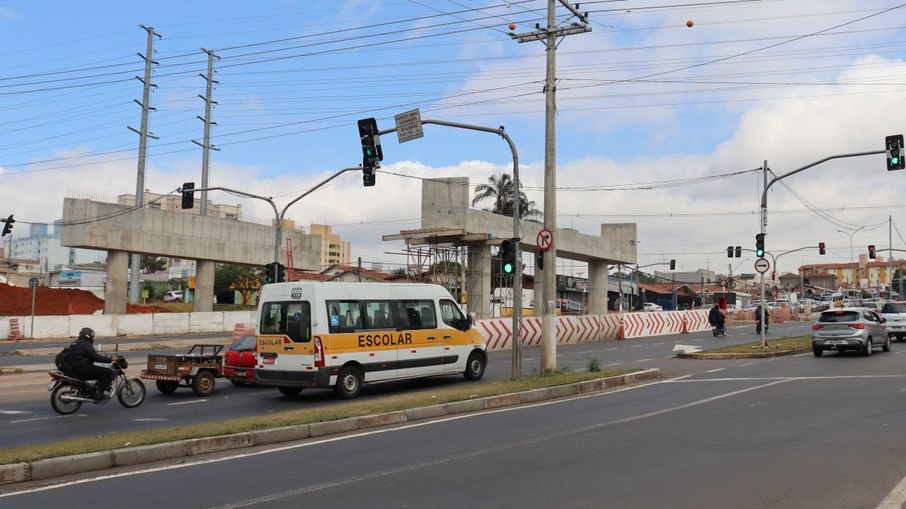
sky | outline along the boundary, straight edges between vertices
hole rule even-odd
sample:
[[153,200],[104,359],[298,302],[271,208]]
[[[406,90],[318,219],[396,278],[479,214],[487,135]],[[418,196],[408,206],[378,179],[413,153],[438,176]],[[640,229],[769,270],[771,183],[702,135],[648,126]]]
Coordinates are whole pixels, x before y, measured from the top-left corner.
[[[136,191],[139,140],[141,88],[149,26],[155,32],[151,103],[145,187],[154,193],[172,193],[184,182],[201,182],[203,124],[207,49],[215,53],[211,141],[210,184],[273,198],[280,208],[336,172],[362,163],[356,120],[373,116],[382,130],[394,126],[394,115],[418,108],[423,118],[506,129],[518,149],[523,190],[543,210],[545,139],[545,46],[540,42],[517,43],[510,35],[546,26],[547,0],[319,0],[80,2],[0,0],[0,216],[16,215],[15,236],[24,236],[29,223],[50,223],[61,217],[64,197],[110,200]],[[678,271],[754,272],[754,253],[727,259],[727,245],[754,250],[765,162],[775,178],[829,157],[885,150],[885,136],[906,132],[905,3],[888,0],[609,0],[581,2],[592,31],[561,38],[556,50],[556,225],[598,236],[602,223],[637,223],[639,265],[662,271],[672,258]],[[327,224],[353,246],[353,258],[390,269],[406,264],[402,241],[384,242],[381,236],[419,227],[421,178],[469,177],[471,189],[512,168],[510,149],[498,135],[426,124],[423,138],[399,144],[395,133],[382,136],[383,158],[375,187],[364,187],[359,172],[349,172],[291,206],[286,216],[300,225]],[[906,251],[906,171],[887,172],[884,153],[832,159],[777,181],[768,192],[767,250],[778,257],[778,272],[796,271],[803,263],[849,263],[875,244],[879,256]],[[241,204],[246,219],[269,224],[274,212],[264,201],[212,191],[213,203]],[[588,275],[584,262],[559,260],[558,273]],[[558,1],[557,23],[577,23]],[[827,255],[818,255],[818,242],[826,243]]]

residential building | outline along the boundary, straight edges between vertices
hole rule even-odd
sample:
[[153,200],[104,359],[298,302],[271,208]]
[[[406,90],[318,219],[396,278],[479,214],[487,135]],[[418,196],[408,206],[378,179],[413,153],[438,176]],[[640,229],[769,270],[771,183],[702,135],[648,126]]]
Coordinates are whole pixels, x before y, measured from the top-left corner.
[[312,223],[309,228],[309,234],[321,236],[321,254],[320,267],[328,267],[339,264],[347,264],[351,262],[351,243],[343,241],[339,235],[332,233],[332,226]]
[[880,288],[888,288],[894,273],[898,270],[906,269],[906,260],[887,260],[879,256],[875,259],[870,259],[867,254],[860,254],[858,262],[850,263],[812,264],[800,266],[798,272],[804,283],[807,278],[809,282],[805,284],[817,285],[819,279],[826,281],[826,276],[833,276],[833,286],[829,289],[846,288],[861,288],[865,289]]

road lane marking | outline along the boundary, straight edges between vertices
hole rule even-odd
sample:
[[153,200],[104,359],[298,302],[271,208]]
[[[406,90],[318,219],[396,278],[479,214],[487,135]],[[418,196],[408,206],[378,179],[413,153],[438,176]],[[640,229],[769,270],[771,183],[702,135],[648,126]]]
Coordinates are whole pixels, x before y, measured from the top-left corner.
[[750,366],[756,364],[753,362],[749,362],[751,363],[747,363],[739,365],[739,367],[745,367]]
[[621,362],[612,362],[614,363],[605,364],[605,367],[615,366],[620,365],[623,363]]
[[658,346],[666,344],[663,342],[657,342],[659,343],[654,343],[654,346]]
[[29,411],[13,410],[0,410],[0,414],[5,415],[16,415],[31,414],[34,413]]
[[209,400],[205,399],[198,399],[196,400],[192,400],[181,402],[176,402],[166,404],[169,406],[177,406],[181,405],[194,404],[206,402]]
[[635,362],[646,362],[654,360],[653,358],[646,358],[644,359],[640,359]]
[[707,370],[706,373],[713,373],[723,371],[727,369],[725,368],[716,368],[718,369]]

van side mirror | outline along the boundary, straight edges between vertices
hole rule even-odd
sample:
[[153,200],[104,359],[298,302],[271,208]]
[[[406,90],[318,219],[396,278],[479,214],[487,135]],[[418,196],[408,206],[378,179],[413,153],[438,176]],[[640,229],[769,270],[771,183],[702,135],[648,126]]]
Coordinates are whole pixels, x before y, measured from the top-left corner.
[[461,330],[465,331],[469,330],[473,325],[473,320],[471,316],[472,315],[466,315],[466,316],[462,321],[463,329]]

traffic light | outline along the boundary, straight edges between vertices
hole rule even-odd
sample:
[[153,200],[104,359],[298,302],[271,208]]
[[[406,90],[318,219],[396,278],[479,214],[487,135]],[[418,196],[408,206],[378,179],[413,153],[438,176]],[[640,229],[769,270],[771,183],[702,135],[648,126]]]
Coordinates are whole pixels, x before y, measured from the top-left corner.
[[271,262],[266,265],[265,270],[265,283],[269,284],[277,282],[277,279],[278,263],[274,262]]
[[286,267],[282,264],[276,264],[276,282],[286,282]]
[[904,137],[901,133],[897,135],[893,135],[885,137],[887,162],[887,170],[889,171],[902,169],[906,168],[906,158],[904,158]]
[[504,274],[513,275],[516,268],[516,260],[515,245],[513,241],[509,240],[504,240],[501,244],[501,269]]
[[11,213],[6,220],[2,220],[5,224],[0,237],[5,236],[11,233],[12,228],[15,221]]
[[742,253],[742,249],[741,246],[736,246],[735,249],[735,256],[736,258],[740,258]]
[[374,186],[376,182],[375,169],[379,167],[379,163],[383,158],[378,129],[375,118],[358,119],[358,129],[362,147],[363,157],[362,168],[363,166],[363,185],[367,187]]
[[733,246],[728,246],[727,250],[728,258],[732,258],[734,254],[734,250]]
[[760,257],[764,257],[765,253],[765,240],[764,242],[765,233],[757,233],[756,236],[756,248],[755,252],[756,256]]
[[675,270],[675,263],[676,265],[675,259],[671,259],[669,263],[670,270]]
[[181,191],[182,191],[182,196],[181,209],[192,209],[194,205],[194,182],[188,182],[183,184]]
[[535,255],[536,268],[539,270],[543,270],[544,262],[544,252],[542,251],[537,251]]
[[820,255],[825,255],[825,243],[823,242],[819,242],[818,246]]
[[875,259],[876,257],[876,252],[875,245],[869,245],[868,248],[868,254],[870,259]]

